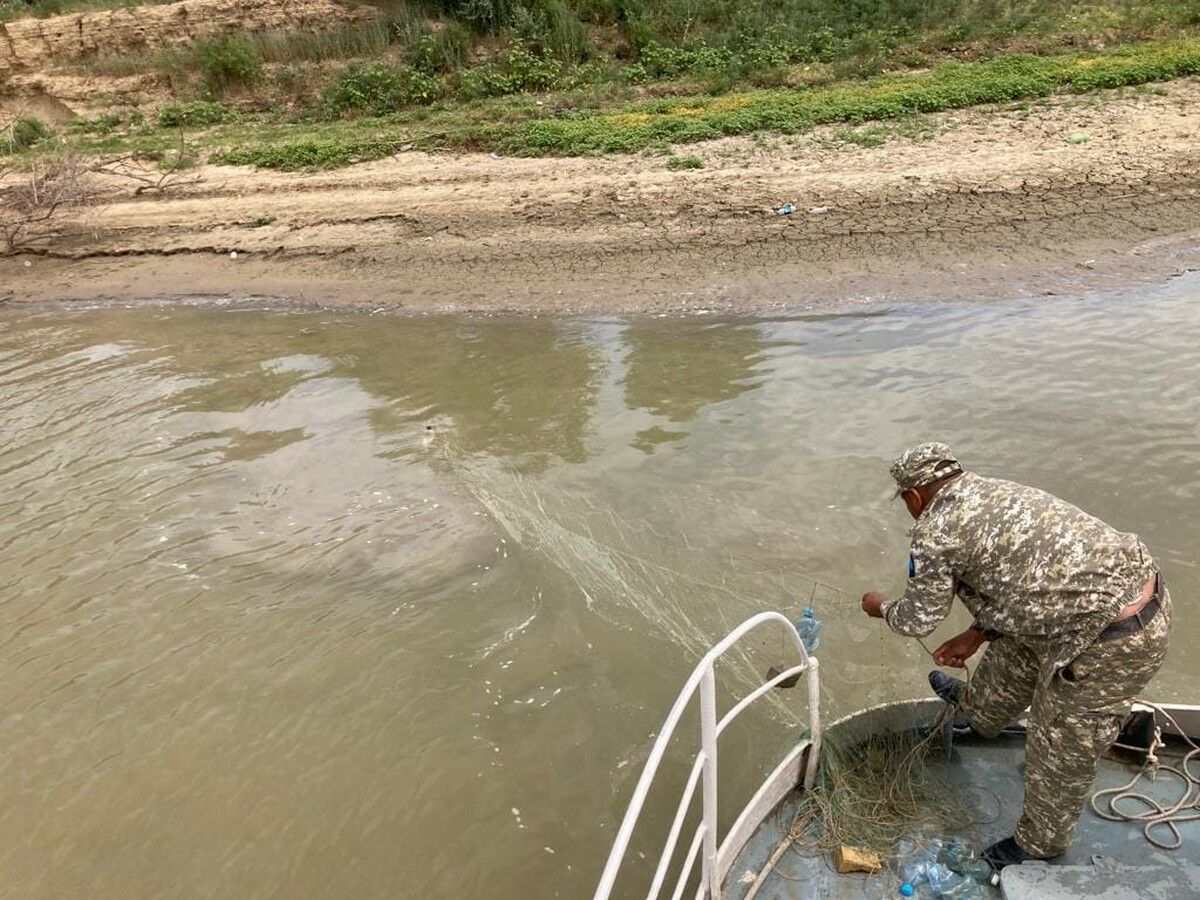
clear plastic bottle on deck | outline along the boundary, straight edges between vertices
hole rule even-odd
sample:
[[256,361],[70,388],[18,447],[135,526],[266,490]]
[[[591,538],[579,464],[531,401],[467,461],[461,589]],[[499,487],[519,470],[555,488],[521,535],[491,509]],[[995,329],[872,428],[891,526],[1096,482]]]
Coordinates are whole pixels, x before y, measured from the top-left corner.
[[[907,838],[900,841],[897,849],[896,872],[902,882],[902,893],[906,896],[914,896],[923,900],[988,900],[995,895],[990,888],[990,866],[976,855],[973,850],[962,841],[954,839],[944,843],[941,839],[923,840]],[[903,891],[905,885],[911,892]]]
[[955,838],[945,844],[939,860],[957,873],[982,884],[989,884],[993,871],[990,865],[969,845],[965,841]]
[[819,648],[820,642],[819,632],[822,626],[821,620],[816,618],[814,610],[810,607],[806,607],[803,611],[801,617],[794,624],[798,634],[806,650],[810,653],[814,652]]

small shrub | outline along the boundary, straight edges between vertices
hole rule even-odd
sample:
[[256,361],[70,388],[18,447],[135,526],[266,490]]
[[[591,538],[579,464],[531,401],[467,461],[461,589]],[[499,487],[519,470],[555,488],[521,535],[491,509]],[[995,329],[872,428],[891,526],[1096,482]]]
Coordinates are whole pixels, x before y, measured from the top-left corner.
[[160,108],[157,115],[158,124],[165,127],[203,127],[223,123],[232,116],[228,108],[217,102],[197,100],[183,103],[169,103]]
[[0,152],[13,153],[27,149],[50,137],[51,132],[44,122],[32,115],[18,118],[4,131],[8,132],[2,136],[7,140],[0,140]]
[[291,102],[298,104],[303,103],[311,98],[312,93],[309,74],[313,67],[292,63],[278,67],[275,71],[273,77],[276,88],[289,98]]
[[554,87],[562,75],[562,64],[550,55],[536,55],[522,48],[514,48],[505,54],[503,64],[510,78],[519,92],[532,92],[545,91]]
[[579,63],[588,57],[591,48],[584,27],[577,14],[571,10],[560,0],[537,0],[539,2],[519,5],[514,12],[510,24],[511,30],[526,48],[540,55],[550,56],[571,64]]
[[249,226],[252,228],[260,228],[270,225],[276,221],[276,216],[268,214],[264,214],[256,217],[250,221]]
[[324,101],[328,110],[335,115],[353,113],[381,115],[397,111],[407,106],[432,102],[442,94],[442,86],[440,80],[407,66],[392,67],[380,61],[364,66],[352,66],[325,92]]
[[432,76],[445,73],[460,68],[466,60],[470,45],[470,36],[466,29],[456,23],[452,23],[437,31],[428,32],[415,39],[410,46],[408,53],[409,64],[416,70]]
[[673,156],[668,158],[666,162],[667,168],[674,170],[691,170],[704,168],[704,164],[701,159],[693,155],[687,156]]
[[812,32],[805,43],[805,55],[813,61],[818,62],[830,62],[846,52],[847,41],[839,36],[829,27],[824,27]]
[[78,117],[70,121],[67,126],[70,131],[77,133],[105,135],[110,134],[122,124],[122,119],[118,114],[108,113],[92,119],[84,117]]
[[522,48],[512,48],[488,63],[465,70],[459,75],[459,94],[466,99],[477,99],[529,92],[540,92],[550,90],[558,84],[563,76],[563,65],[552,56],[534,54]]
[[651,43],[642,48],[640,59],[649,74],[655,77],[672,78],[687,72],[703,70],[716,71],[729,68],[733,60],[733,53],[726,48],[715,48],[702,43],[689,47],[666,46],[656,43]]
[[621,71],[621,77],[626,81],[632,84],[640,84],[645,82],[650,79],[650,74],[646,67],[643,63],[633,63],[624,67]]
[[444,11],[452,14],[478,29],[488,31],[494,30],[510,22],[519,4],[519,0],[438,0],[436,5]]
[[461,72],[458,79],[458,94],[464,99],[471,100],[502,96],[518,92],[510,78],[494,62],[472,67]]
[[602,84],[611,80],[612,72],[602,64],[597,62],[588,62],[577,67],[561,79],[557,87],[566,90],[573,90]]
[[213,94],[219,96],[236,87],[254,86],[262,79],[262,60],[258,50],[246,40],[238,36],[230,35],[199,42],[194,47],[206,88]]
[[789,70],[783,66],[754,70],[748,77],[749,83],[756,87],[763,88],[777,88],[787,86],[789,78]]

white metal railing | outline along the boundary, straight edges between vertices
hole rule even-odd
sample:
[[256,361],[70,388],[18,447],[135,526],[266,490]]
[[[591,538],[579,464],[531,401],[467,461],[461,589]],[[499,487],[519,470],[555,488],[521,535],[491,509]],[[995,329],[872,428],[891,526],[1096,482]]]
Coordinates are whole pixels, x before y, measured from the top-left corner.
[[[695,831],[672,896],[676,900],[682,896],[698,855],[702,858],[702,874],[697,897],[720,900],[722,875],[718,865],[717,786],[718,737],[737,716],[779,684],[807,671],[809,714],[809,747],[803,781],[806,790],[812,786],[820,748],[819,682],[817,658],[809,656],[792,622],[779,612],[761,612],[742,623],[704,655],[686,682],[656,738],[614,841],[593,900],[608,900],[626,854],[635,827],[664,754],[683,713],[699,687],[700,701],[701,745],[687,781],[646,898],[656,900],[666,878],[698,782],[702,782],[702,820]],[[784,628],[801,661],[774,677],[742,698],[718,721],[716,709],[715,663],[746,634],[769,622]]]

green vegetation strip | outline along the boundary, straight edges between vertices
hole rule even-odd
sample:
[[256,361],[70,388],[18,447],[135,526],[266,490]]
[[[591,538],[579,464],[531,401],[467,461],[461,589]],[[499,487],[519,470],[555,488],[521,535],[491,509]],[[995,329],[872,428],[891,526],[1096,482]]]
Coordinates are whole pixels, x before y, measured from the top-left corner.
[[472,125],[424,138],[409,131],[359,133],[351,126],[343,137],[294,139],[272,144],[240,147],[215,153],[212,161],[290,170],[336,166],[391,155],[405,142],[424,148],[489,148],[520,156],[573,156],[635,151],[662,143],[685,143],[762,131],[794,133],[831,123],[858,123],[981,105],[1045,97],[1062,91],[1081,92],[1143,84],[1200,74],[1200,40],[1162,44],[1144,44],[1102,54],[1043,57],[1012,55],[978,63],[947,63],[928,73],[880,77],[850,84],[799,90],[772,90],[649,102],[616,113],[588,114],[493,125]]

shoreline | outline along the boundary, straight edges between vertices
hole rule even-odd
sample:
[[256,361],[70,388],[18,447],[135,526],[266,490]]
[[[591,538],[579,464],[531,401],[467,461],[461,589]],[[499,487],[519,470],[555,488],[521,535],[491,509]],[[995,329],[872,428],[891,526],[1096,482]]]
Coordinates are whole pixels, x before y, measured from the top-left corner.
[[[465,315],[530,317],[562,315],[779,316],[852,312],[940,303],[992,302],[1118,292],[1128,288],[1157,285],[1200,271],[1200,233],[1200,229],[1105,252],[1112,245],[1082,244],[1070,248],[1082,261],[1051,265],[1037,253],[1026,258],[956,257],[911,270],[892,273],[763,268],[735,273],[737,284],[680,285],[680,275],[660,272],[657,287],[652,278],[640,282],[641,293],[631,298],[605,280],[590,295],[567,294],[553,283],[520,287],[510,283],[495,295],[455,301],[416,302],[387,295],[386,272],[365,282],[353,268],[341,276],[337,268],[320,259],[307,275],[296,274],[297,259],[280,258],[231,263],[222,255],[187,252],[161,257],[123,256],[114,264],[91,259],[71,262],[38,257],[30,275],[50,282],[40,289],[21,286],[22,275],[10,275],[0,260],[0,281],[13,286],[0,289],[0,309],[83,309],[127,306],[220,308],[377,313],[414,316]],[[807,279],[803,285],[778,286],[797,272]],[[195,290],[199,279],[210,289]]]
[[[414,313],[759,313],[862,308],[911,300],[997,299],[1104,290],[1165,279],[1200,266],[1200,83],[1192,78],[1143,91],[921,117],[922,137],[890,132],[881,146],[857,146],[853,130],[830,127],[798,137],[731,138],[687,147],[705,166],[693,171],[670,171],[660,155],[532,160],[413,152],[334,171],[300,174],[207,165],[165,196],[136,195],[125,185],[111,184],[107,201],[75,229],[26,255],[0,259],[0,303],[165,300],[200,296],[332,308],[388,309]],[[776,212],[786,202],[797,208],[790,216]]]

